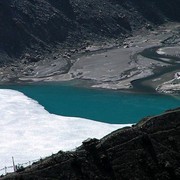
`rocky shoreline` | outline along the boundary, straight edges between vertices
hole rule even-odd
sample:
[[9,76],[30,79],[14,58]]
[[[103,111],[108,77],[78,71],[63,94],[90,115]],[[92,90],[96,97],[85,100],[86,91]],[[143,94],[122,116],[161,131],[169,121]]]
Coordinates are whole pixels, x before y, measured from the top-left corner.
[[[84,86],[84,82],[88,86],[94,88],[102,88],[119,90],[144,91],[166,93],[174,94],[173,93],[178,94],[180,90],[179,85],[176,85],[176,91],[173,90],[173,86],[169,86],[169,91],[162,90],[162,84],[172,80],[174,76],[179,70],[179,55],[178,50],[180,42],[179,34],[180,24],[176,23],[168,23],[153,31],[144,32],[140,35],[135,35],[132,37],[126,38],[122,44],[102,43],[90,45],[80,50],[75,49],[65,53],[61,59],[57,58],[57,53],[52,55],[56,58],[51,57],[49,60],[45,60],[24,64],[16,64],[1,68],[1,83],[22,83],[51,82],[74,81],[80,86]],[[27,54],[26,59],[30,58]],[[167,90],[167,83],[166,88]]]

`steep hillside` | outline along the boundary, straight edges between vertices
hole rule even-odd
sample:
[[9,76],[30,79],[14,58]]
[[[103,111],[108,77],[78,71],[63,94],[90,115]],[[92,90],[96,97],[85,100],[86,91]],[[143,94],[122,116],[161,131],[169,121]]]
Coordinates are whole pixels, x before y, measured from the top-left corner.
[[160,116],[145,118],[136,125],[130,128],[119,129],[100,140],[95,139],[91,139],[84,141],[82,146],[75,151],[71,152],[60,152],[50,157],[40,161],[25,169],[21,169],[21,172],[7,175],[4,179],[9,180],[29,180],[36,179],[41,180],[45,179],[50,180],[54,179],[73,180],[138,180],[136,179],[145,180],[176,180],[180,179],[180,109],[168,111]]
[[40,0],[4,0],[0,2],[0,60],[1,64],[23,58],[26,53],[37,60],[42,58],[42,54],[51,52],[58,48],[77,46],[85,45],[90,42],[99,41],[111,38],[123,38],[127,35],[131,34],[136,30],[143,27],[150,28],[155,25],[160,24],[168,20],[171,21],[179,21],[180,17],[180,0],[174,0],[172,1],[166,0],[106,0]]

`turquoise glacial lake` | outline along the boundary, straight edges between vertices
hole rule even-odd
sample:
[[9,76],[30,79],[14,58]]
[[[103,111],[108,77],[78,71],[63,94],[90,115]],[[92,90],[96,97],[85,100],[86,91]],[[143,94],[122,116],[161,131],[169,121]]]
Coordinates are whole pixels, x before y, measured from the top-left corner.
[[33,84],[34,85],[19,85],[1,86],[0,89],[12,89],[17,90],[23,93],[27,96],[35,100],[45,108],[48,112],[59,115],[68,116],[79,117],[86,118],[102,122],[122,124],[129,123],[133,123],[138,122],[142,118],[146,116],[156,115],[163,112],[168,109],[177,108],[180,104],[180,96],[171,96],[155,94],[126,93],[117,91],[101,90],[90,89],[84,88],[75,87],[71,85],[53,84],[41,84],[37,85]]

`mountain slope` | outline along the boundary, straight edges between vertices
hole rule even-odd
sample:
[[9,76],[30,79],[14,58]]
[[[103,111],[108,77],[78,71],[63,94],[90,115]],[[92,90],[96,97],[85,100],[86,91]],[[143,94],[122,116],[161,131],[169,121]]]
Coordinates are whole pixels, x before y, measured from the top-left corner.
[[15,59],[23,58],[23,55],[28,52],[34,56],[40,55],[51,52],[54,49],[64,47],[79,46],[76,44],[91,41],[101,41],[102,39],[124,37],[130,34],[134,31],[140,28],[145,27],[149,28],[149,23],[152,26],[163,23],[168,20],[179,21],[180,17],[180,0],[175,0],[171,1],[165,0],[125,0],[127,1],[119,0],[64,0],[7,0],[0,2],[0,61],[2,64]]
[[119,180],[124,179],[133,180],[137,179],[158,180],[175,180],[180,178],[180,109],[169,111],[163,114],[158,116],[145,118],[136,125],[130,128],[126,128],[120,129],[108,135],[100,140],[95,139],[91,139],[84,141],[82,146],[75,151],[71,152],[62,152],[62,151],[36,163],[30,167],[18,173],[8,175],[3,179],[10,180],[15,180],[46,179],[50,180],[54,179],[85,180]]

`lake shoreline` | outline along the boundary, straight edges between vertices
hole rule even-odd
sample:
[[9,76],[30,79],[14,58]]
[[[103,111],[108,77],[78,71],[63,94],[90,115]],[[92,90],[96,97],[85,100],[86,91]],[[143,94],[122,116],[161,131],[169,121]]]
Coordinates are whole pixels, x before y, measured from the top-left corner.
[[[68,82],[81,87],[101,89],[106,89],[131,92],[144,92],[157,93],[156,88],[165,82],[173,79],[175,72],[169,72],[168,75],[162,77],[163,73],[159,76],[160,73],[156,73],[156,71],[164,71],[165,68],[171,68],[172,66],[166,62],[159,59],[157,60],[143,55],[143,52],[154,48],[158,51],[165,47],[178,46],[179,41],[175,43],[173,37],[178,35],[178,31],[180,27],[180,24],[174,23],[168,23],[153,31],[145,32],[141,35],[135,35],[132,37],[126,38],[121,46],[115,46],[111,45],[103,46],[92,46],[86,47],[86,51],[82,53],[75,53],[71,58],[71,64],[66,72],[62,73],[62,71],[56,70],[57,62],[55,61],[50,64],[35,64],[34,75],[28,74],[24,76],[17,73],[16,77],[11,77],[1,82],[1,84],[27,84],[44,82],[48,83],[52,82],[57,83]],[[168,54],[161,55],[163,59],[168,58]],[[155,80],[159,77],[159,81]],[[174,58],[174,55],[170,56]],[[2,73],[6,73],[6,71]]]

